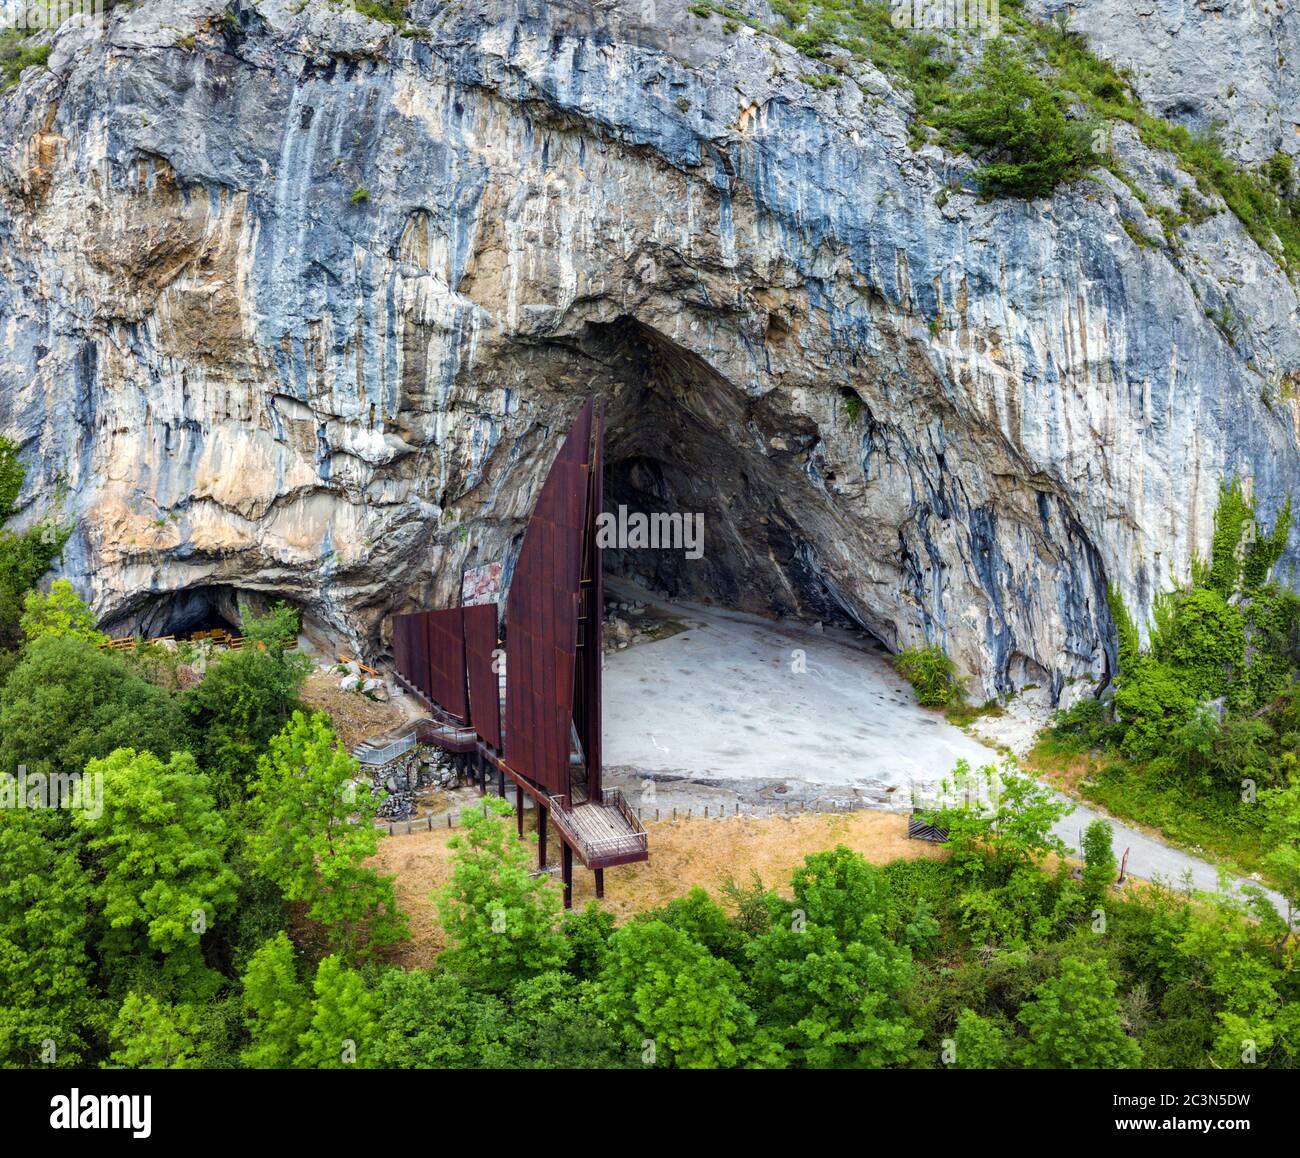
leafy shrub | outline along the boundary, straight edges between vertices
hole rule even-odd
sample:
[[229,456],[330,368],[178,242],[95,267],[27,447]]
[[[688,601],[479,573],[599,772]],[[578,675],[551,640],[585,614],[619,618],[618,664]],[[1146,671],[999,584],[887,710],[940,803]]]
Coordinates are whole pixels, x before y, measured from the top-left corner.
[[1191,694],[1201,700],[1224,695],[1245,664],[1245,626],[1241,611],[1227,603],[1223,595],[1215,588],[1193,588],[1165,595],[1157,603],[1150,649],[1156,660],[1176,670]]
[[1110,823],[1101,818],[1090,823],[1084,833],[1082,850],[1084,858],[1083,889],[1089,903],[1096,904],[1105,896],[1116,877],[1116,860],[1113,849],[1113,832]]
[[1167,745],[1171,732],[1189,719],[1196,707],[1196,698],[1189,691],[1181,675],[1167,666],[1147,659],[1133,672],[1123,677],[1115,693],[1115,709],[1119,720],[1125,727],[1122,748],[1128,754],[1139,759],[1150,758],[1160,753]]
[[913,685],[920,705],[931,707],[944,707],[962,702],[964,695],[964,682],[957,676],[954,662],[938,644],[903,649],[893,660],[894,668]]
[[1059,748],[1071,754],[1109,747],[1120,739],[1123,729],[1117,727],[1107,706],[1095,697],[1086,697],[1073,704],[1070,708],[1059,711],[1053,716],[1053,736]]
[[371,19],[398,27],[405,24],[405,4],[400,0],[355,0],[354,7],[358,13]]
[[43,67],[47,63],[53,46],[33,44],[16,30],[2,30],[0,34],[0,91],[16,85],[22,74],[28,67]]
[[1028,67],[1020,54],[1001,38],[990,43],[969,84],[937,117],[940,127],[956,135],[957,142],[973,150],[982,164],[975,177],[984,193],[1030,198],[1049,195],[1059,183],[1081,172],[1092,161],[1090,128],[1066,120],[1060,95]]

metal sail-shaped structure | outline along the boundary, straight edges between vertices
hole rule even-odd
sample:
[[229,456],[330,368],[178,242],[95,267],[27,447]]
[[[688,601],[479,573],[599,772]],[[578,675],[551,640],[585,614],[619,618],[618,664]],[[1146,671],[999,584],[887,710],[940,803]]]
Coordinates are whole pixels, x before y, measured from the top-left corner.
[[495,768],[502,794],[507,776],[515,783],[518,830],[523,835],[523,797],[532,798],[538,809],[539,863],[546,864],[548,818],[561,841],[566,906],[572,903],[572,855],[595,872],[597,896],[603,895],[603,868],[648,857],[647,833],[619,791],[604,789],[601,760],[602,560],[595,524],[603,503],[603,410],[592,400],[580,410],[550,468],[528,522],[506,602],[504,712],[501,703],[497,604],[485,604],[392,617],[393,655],[398,677],[426,706],[430,716],[420,738],[454,751],[476,753],[480,791],[486,791],[487,768]]

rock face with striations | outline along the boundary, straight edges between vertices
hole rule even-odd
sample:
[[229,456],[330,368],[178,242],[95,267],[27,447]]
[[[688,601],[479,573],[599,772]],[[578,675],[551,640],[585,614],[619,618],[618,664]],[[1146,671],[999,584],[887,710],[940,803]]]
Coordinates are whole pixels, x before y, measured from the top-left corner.
[[1153,111],[1199,133],[1215,128],[1227,152],[1246,163],[1259,163],[1278,151],[1300,155],[1300,8],[1289,0],[1029,0],[1027,8],[1040,17],[1058,19],[1064,13],[1069,29],[1085,33],[1093,50],[1128,72],[1139,95]]
[[586,395],[607,401],[610,504],[705,514],[704,558],[632,552],[613,561],[668,590],[757,610],[853,619],[893,647],[940,641],[986,693],[1107,673],[1113,633],[1104,592],[1114,582],[1139,614],[1207,548],[1220,480],[1245,475],[1267,518],[1296,482],[1300,313],[1294,286],[1217,201],[1172,238],[1149,208],[1202,196],[1172,162],[1117,130],[1114,145],[1147,201],[1101,170],[1040,202],[982,202],[969,192],[970,161],[908,142],[909,97],[867,64],[834,89],[807,84],[808,61],[774,38],[693,15],[680,0],[414,2],[407,11],[415,36],[334,5],[183,0],[114,11],[104,36],[65,28],[48,63],[0,98],[0,432],[19,438],[30,470],[20,518],[76,517],[65,567],[111,626],[155,629],[186,608],[284,596],[373,656],[386,648],[386,615],[455,599],[462,567],[512,555],[558,437]]

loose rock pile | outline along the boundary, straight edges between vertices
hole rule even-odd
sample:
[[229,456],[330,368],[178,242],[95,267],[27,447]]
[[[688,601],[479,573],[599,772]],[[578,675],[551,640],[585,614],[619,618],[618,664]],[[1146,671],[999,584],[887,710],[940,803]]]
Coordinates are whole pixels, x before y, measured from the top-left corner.
[[450,755],[433,746],[422,745],[412,749],[385,764],[371,769],[371,782],[374,791],[387,793],[376,814],[377,818],[389,820],[406,820],[416,812],[416,794],[426,788],[451,789],[460,784],[460,773]]
[[607,603],[603,639],[603,650],[607,652],[624,649],[631,644],[639,641],[639,628],[633,621],[644,616],[646,605],[639,601],[634,603]]
[[361,671],[359,664],[355,660],[343,664],[331,665],[341,676],[338,687],[343,691],[360,693],[377,702],[387,702],[389,698],[387,687],[381,678],[367,678]]

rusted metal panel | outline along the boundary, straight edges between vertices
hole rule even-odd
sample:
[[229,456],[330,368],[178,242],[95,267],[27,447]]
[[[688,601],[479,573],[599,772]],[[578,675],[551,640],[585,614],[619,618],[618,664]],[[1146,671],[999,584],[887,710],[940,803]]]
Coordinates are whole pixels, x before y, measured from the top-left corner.
[[602,551],[596,536],[596,520],[603,507],[603,454],[604,414],[602,405],[595,410],[592,458],[588,481],[589,494],[584,520],[578,660],[578,679],[574,718],[587,764],[587,792],[592,799],[600,799],[602,785],[602,670],[603,602]]
[[411,615],[395,616],[392,621],[392,644],[395,670],[407,681],[413,683],[413,652],[411,638]]
[[505,752],[512,768],[556,794],[569,794],[569,750],[574,701],[574,673],[577,645],[579,592],[583,551],[583,531],[588,509],[588,470],[594,407],[589,401],[580,412],[544,483],[528,525],[507,598],[507,685]]
[[462,608],[424,612],[393,617],[394,664],[398,673],[424,698],[443,709],[450,717],[462,722],[469,721],[469,710]]
[[432,699],[429,671],[429,651],[426,613],[422,612],[413,615],[411,629],[413,674],[412,681],[426,699]]
[[456,720],[466,722],[470,719],[463,620],[463,608],[457,608],[425,612],[429,648],[428,657],[429,687],[430,698]]
[[494,603],[465,606],[463,620],[471,715],[477,735],[494,749],[501,750],[501,712],[499,675],[494,668],[495,654],[498,644],[498,605]]

